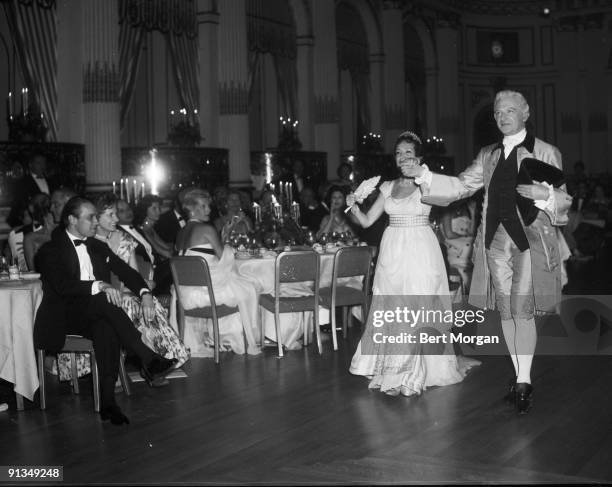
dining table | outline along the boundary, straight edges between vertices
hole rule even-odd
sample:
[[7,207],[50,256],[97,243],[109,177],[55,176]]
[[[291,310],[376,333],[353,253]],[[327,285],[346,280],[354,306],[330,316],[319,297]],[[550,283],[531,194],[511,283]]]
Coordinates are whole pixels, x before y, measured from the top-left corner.
[[42,285],[39,279],[17,279],[13,280],[0,280],[0,378],[13,384],[13,389],[16,395],[17,409],[22,411],[24,407],[23,398],[32,401],[35,393],[39,386],[37,366],[33,341],[33,332],[35,315],[42,298]]

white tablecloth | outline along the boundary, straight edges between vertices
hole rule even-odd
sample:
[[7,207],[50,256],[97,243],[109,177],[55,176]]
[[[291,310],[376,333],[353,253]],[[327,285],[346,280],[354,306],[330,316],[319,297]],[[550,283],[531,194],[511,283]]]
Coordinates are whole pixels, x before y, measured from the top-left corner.
[[[247,278],[253,282],[259,294],[274,294],[274,281],[275,259],[258,259],[236,260],[236,269],[240,275]],[[281,332],[283,345],[290,349],[295,348],[300,348],[304,329],[311,334],[313,325],[312,312],[304,313],[287,313],[281,314]],[[320,271],[319,288],[331,286],[334,256],[332,253],[319,254]],[[281,289],[282,295],[293,296],[312,294],[312,287],[307,283],[292,283],[283,285]],[[265,336],[276,342],[276,332],[273,314],[264,310],[263,314],[264,330]],[[319,307],[319,323],[324,324],[330,322],[328,309]],[[348,278],[343,280],[342,284],[361,288],[362,278]]]
[[14,384],[14,391],[32,401],[39,384],[33,340],[34,317],[42,298],[42,288],[40,280],[23,280],[21,281],[0,281],[0,378]]

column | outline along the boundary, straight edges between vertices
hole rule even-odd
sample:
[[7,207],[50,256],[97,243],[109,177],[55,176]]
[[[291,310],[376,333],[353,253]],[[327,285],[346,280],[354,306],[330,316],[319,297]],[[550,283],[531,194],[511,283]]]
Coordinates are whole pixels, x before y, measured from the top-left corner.
[[405,68],[403,32],[402,11],[393,3],[383,3],[382,20],[383,41],[385,50],[384,77],[384,94],[384,148],[387,153],[392,153],[395,141],[401,132],[407,129],[414,131],[414,127],[406,127]]
[[338,122],[339,118],[338,85],[338,74],[334,0],[319,0],[312,2],[314,41],[314,71],[315,123],[314,130],[315,150],[327,152],[327,176],[329,180],[334,179],[340,162],[340,134]]
[[57,60],[58,64],[57,79],[58,103],[57,107],[58,137],[59,142],[84,143],[83,120],[83,83],[82,66],[83,50],[82,4],[80,0],[59,0],[57,4]]
[[446,21],[438,21],[435,34],[438,56],[438,64],[439,70],[437,74],[438,89],[437,106],[437,113],[438,119],[437,132],[429,131],[428,135],[435,135],[444,139],[447,152],[447,155],[457,157],[459,153],[459,104],[458,81],[458,52],[457,48],[458,40],[457,24]]
[[87,190],[93,192],[111,190],[111,181],[121,178],[120,123],[119,100],[118,45],[119,32],[117,3],[104,0],[82,0],[83,45],[83,89],[85,150]]
[[303,150],[308,151],[314,150],[314,97],[313,62],[314,40],[312,36],[301,36],[296,39],[297,45],[297,57],[298,87],[298,104],[299,136]]
[[384,63],[385,57],[383,53],[372,53],[369,60],[371,93],[370,100],[370,127],[373,133],[382,134],[383,130],[383,116],[384,111],[383,90]]
[[199,114],[201,133],[204,138],[203,146],[215,147],[219,145],[219,46],[218,40],[219,32],[219,14],[213,2],[209,0],[199,0],[197,18],[198,26],[198,59],[200,67],[200,110]]
[[229,172],[230,186],[235,187],[247,186],[251,185],[250,176],[250,154],[248,108],[248,61],[246,6],[244,0],[222,0],[219,4],[218,54],[219,63],[219,81],[218,85],[220,106],[219,135],[220,146],[229,148]]

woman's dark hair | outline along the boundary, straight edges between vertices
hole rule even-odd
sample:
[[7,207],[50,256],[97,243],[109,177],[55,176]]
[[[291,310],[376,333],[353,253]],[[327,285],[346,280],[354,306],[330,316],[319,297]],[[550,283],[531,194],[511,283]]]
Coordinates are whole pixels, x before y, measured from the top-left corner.
[[79,196],[75,196],[68,200],[65,205],[62,212],[60,220],[63,227],[67,229],[69,222],[69,216],[73,216],[76,218],[78,218],[80,214],[80,210],[81,206],[87,203],[91,203],[91,201],[85,198]]
[[332,185],[328,190],[325,196],[324,200],[328,208],[331,210],[331,199],[332,195],[334,192],[338,192],[342,193],[345,199],[345,205],[346,203],[346,199],[347,193],[346,189],[342,186],[336,185]]
[[423,145],[420,138],[412,132],[406,131],[399,135],[395,142],[394,151],[395,152],[400,143],[404,142],[408,143],[413,144],[415,150],[415,154],[418,158],[423,156]]
[[145,196],[139,201],[134,210],[134,218],[133,222],[136,227],[142,225],[147,216],[147,210],[155,203],[163,204],[163,200],[158,196],[149,194]]
[[104,193],[99,196],[95,201],[95,205],[96,209],[98,215],[102,214],[106,210],[110,208],[116,207],[117,203],[119,199],[115,194],[111,193]]
[[49,195],[44,193],[40,193],[34,196],[33,196],[30,204],[31,208],[31,215],[34,223],[42,224],[46,215],[50,212],[51,206],[50,199]]

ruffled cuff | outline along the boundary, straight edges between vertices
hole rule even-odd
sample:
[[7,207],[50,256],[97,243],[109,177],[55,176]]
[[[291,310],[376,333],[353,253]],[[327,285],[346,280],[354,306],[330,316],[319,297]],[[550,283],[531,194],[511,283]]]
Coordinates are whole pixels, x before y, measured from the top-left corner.
[[416,185],[420,185],[424,183],[429,186],[430,184],[431,186],[432,178],[432,174],[427,165],[423,163],[422,167],[424,167],[425,171],[420,177],[416,177],[415,179],[415,183]]
[[539,183],[546,186],[549,190],[549,197],[545,200],[534,200],[534,203],[537,208],[541,210],[547,210],[553,213],[554,209],[554,204],[555,198],[554,189],[552,185],[544,181]]

